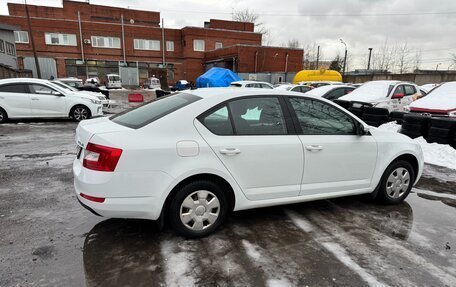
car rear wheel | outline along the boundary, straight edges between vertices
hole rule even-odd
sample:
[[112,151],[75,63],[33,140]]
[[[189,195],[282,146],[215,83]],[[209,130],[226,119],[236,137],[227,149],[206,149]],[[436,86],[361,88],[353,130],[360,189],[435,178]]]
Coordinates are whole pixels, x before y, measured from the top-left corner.
[[223,222],[227,213],[227,199],[222,189],[214,183],[209,181],[197,181],[186,185],[180,189],[171,201],[169,212],[170,221],[173,228],[176,232],[186,237],[191,238],[203,237],[215,231]]
[[73,119],[79,122],[80,121],[88,119],[91,117],[90,111],[87,107],[79,105],[80,106],[77,106],[73,107],[70,114]]
[[380,188],[378,192],[377,198],[380,202],[388,204],[396,204],[401,202],[407,197],[411,190],[413,186],[415,180],[415,176],[413,168],[410,163],[406,161],[400,160],[392,163],[386,170],[381,179]]
[[8,117],[6,111],[4,109],[0,108],[0,123],[5,123],[8,119]]

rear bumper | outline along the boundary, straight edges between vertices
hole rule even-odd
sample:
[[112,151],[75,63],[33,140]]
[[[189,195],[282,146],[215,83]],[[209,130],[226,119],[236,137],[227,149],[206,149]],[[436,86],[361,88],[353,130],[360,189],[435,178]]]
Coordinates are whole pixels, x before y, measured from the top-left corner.
[[[92,212],[104,217],[117,218],[133,218],[157,220],[160,216],[162,208],[168,194],[168,188],[174,179],[165,173],[158,171],[136,172],[103,172],[90,170],[83,167],[79,159],[75,159],[73,163],[74,186],[77,197],[83,206]],[[103,198],[103,202],[90,201],[90,197]],[[89,195],[89,197],[82,197],[81,194]]]

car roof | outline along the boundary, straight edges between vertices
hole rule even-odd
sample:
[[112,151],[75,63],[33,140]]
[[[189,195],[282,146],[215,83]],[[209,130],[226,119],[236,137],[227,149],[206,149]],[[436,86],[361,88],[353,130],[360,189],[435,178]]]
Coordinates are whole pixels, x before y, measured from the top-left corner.
[[9,78],[7,79],[1,79],[0,81],[0,85],[4,84],[17,83],[30,83],[45,84],[49,84],[50,82],[50,81],[45,79],[27,78]]
[[182,93],[186,93],[191,94],[198,96],[202,98],[206,98],[217,97],[229,99],[229,98],[246,96],[259,95],[291,95],[295,96],[298,95],[302,96],[303,93],[272,89],[256,88],[241,89],[232,87],[226,87],[220,88],[200,88],[199,89],[182,91]]
[[266,82],[260,81],[255,81],[243,80],[241,81],[236,81],[231,83],[233,84],[237,84],[235,83],[242,84],[247,84],[256,83],[267,84],[271,85],[271,84]]

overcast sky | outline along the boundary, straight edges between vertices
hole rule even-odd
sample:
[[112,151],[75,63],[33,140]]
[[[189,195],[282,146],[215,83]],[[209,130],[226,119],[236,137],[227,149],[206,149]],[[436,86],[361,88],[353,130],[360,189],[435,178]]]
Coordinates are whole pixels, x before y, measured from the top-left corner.
[[[368,53],[368,48],[372,47],[374,52],[380,51],[385,42],[390,46],[407,43],[409,50],[407,54],[411,58],[415,58],[416,51],[422,50],[422,61],[421,68],[435,69],[439,63],[439,69],[448,69],[452,64],[452,54],[456,54],[456,0],[338,0],[223,0],[178,0],[156,1],[134,0],[90,0],[92,4],[107,5],[135,9],[159,11],[164,19],[166,27],[179,28],[186,26],[202,26],[203,22],[212,18],[231,19],[233,11],[249,8],[260,16],[260,21],[271,31],[270,44],[276,46],[286,45],[289,39],[298,39],[303,48],[315,43],[321,47],[324,60],[332,60],[338,53],[343,55],[344,47],[339,41],[340,37],[346,42],[351,60],[349,69],[366,67]],[[51,6],[61,6],[61,0],[28,0],[27,3],[40,5],[44,2]],[[8,14],[6,2],[23,3],[23,0],[0,0],[0,14]],[[456,69],[454,64],[451,69]]]

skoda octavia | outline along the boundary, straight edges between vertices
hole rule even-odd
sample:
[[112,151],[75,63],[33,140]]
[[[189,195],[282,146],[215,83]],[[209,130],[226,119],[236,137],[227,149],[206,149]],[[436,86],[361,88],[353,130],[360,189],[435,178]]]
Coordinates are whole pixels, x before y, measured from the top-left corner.
[[369,193],[380,202],[391,204],[402,202],[422,174],[423,156],[420,146],[404,135],[380,130],[367,125],[354,115],[327,100],[293,92],[260,89],[209,88],[176,93],[114,116],[83,121],[77,126],[76,137],[78,152],[73,167],[75,189],[80,203],[94,213],[105,217],[134,218],[157,220],[166,218],[176,232],[187,237],[200,237],[211,233],[221,225],[229,212],[246,209]]

